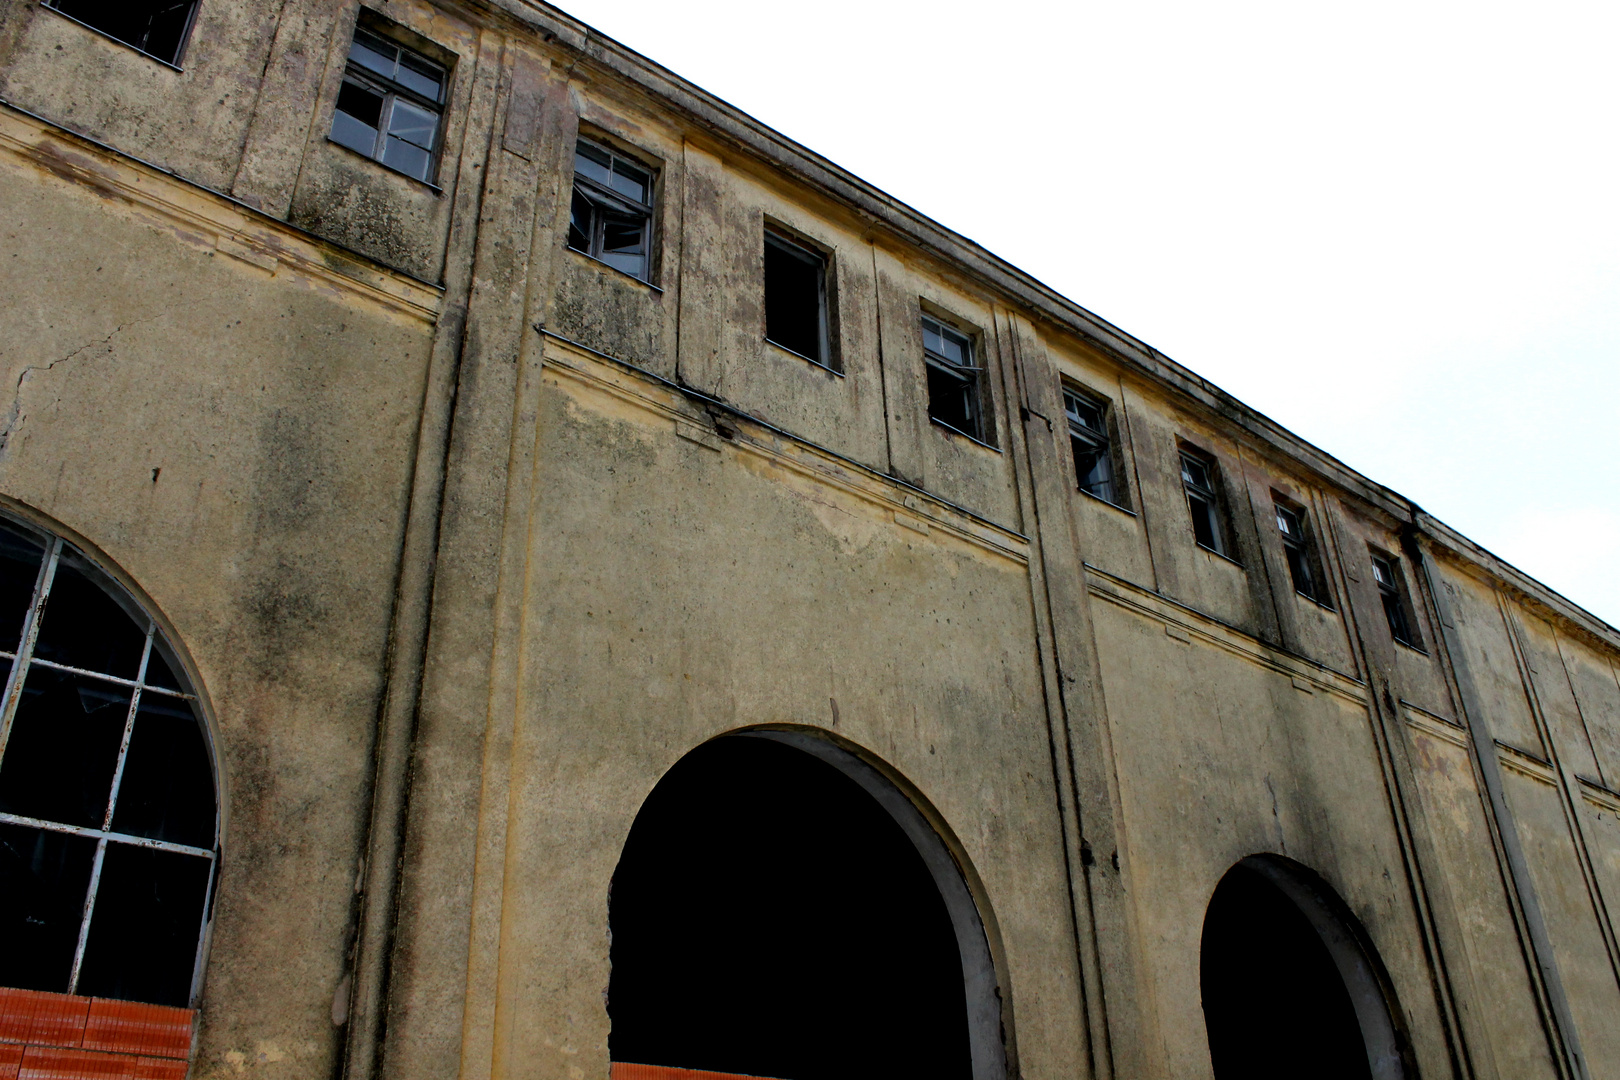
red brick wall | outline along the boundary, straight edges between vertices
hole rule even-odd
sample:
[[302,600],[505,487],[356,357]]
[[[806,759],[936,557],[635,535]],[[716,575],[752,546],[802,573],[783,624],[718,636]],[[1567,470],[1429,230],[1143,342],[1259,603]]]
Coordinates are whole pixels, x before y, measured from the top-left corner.
[[184,1080],[188,1066],[195,1013],[191,1010],[45,992],[0,988],[0,1080]]

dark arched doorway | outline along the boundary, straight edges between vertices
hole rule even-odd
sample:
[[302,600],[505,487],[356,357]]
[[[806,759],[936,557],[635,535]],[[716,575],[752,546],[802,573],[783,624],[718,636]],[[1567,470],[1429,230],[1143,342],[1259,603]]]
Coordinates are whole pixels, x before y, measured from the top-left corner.
[[614,877],[610,904],[612,973],[608,999],[612,1061],[797,1080],[890,1080],[897,1076],[926,1076],[940,1080],[1004,1080],[998,999],[984,931],[959,869],[913,805],[888,780],[852,754],[805,733],[760,730],[716,739],[689,753],[660,781],[638,814]]
[[1397,1080],[1410,1075],[1388,978],[1356,920],[1330,887],[1307,868],[1281,857],[1262,855],[1243,859],[1222,878],[1210,902],[1202,931],[1201,990],[1215,1080],[1268,1080],[1309,1076],[1316,1080]]

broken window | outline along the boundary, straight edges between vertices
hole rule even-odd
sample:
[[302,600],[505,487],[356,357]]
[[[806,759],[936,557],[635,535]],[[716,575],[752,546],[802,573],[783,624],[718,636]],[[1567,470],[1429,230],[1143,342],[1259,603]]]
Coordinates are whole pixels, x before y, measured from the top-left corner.
[[1415,623],[1399,559],[1373,549],[1371,556],[1374,575],[1389,628],[1394,640],[1415,649],[1423,649],[1422,643],[1414,628]]
[[1324,606],[1330,606],[1326,584],[1317,549],[1308,529],[1308,516],[1304,508],[1290,503],[1273,491],[1274,507],[1292,583],[1299,594]]
[[1180,451],[1182,478],[1196,542],[1202,547],[1229,558],[1231,553],[1222,501],[1217,487],[1218,475],[1215,461],[1197,451],[1184,447]]
[[1065,386],[1063,394],[1078,488],[1121,508],[1126,508],[1124,485],[1116,475],[1116,465],[1106,402]]
[[828,325],[828,260],[825,255],[767,228],[764,238],[766,336],[768,341],[823,366],[833,368]]
[[937,319],[924,315],[921,320],[928,391],[928,409],[931,419],[955,431],[982,442],[989,442],[981,395],[981,367],[975,365],[974,345],[971,338]]
[[45,6],[167,64],[177,66],[197,8],[195,0],[57,0],[46,0]]
[[363,28],[355,29],[344,79],[340,89],[331,131],[333,141],[418,180],[432,182],[436,167],[448,73],[444,66]]
[[653,175],[646,167],[600,145],[582,139],[577,142],[568,246],[641,280],[649,281]]
[[192,1001],[218,852],[216,795],[211,760],[196,701],[159,630],[133,599],[73,546],[15,521],[0,522],[0,671],[7,679],[0,719],[0,970],[0,986],[185,1006]]

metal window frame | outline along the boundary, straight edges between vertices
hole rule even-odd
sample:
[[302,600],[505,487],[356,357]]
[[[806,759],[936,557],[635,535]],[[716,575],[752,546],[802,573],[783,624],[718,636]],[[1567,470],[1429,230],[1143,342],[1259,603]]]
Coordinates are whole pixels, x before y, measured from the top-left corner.
[[[46,542],[16,652],[0,652],[12,664],[0,695],[0,766],[4,759],[28,674],[35,665],[124,686],[130,689],[130,700],[101,827],[97,829],[0,812],[0,823],[95,839],[97,843],[80,920],[79,930],[66,993],[76,994],[99,891],[101,874],[109,842],[207,859],[209,865],[188,998],[193,1007],[201,988],[203,961],[212,926],[213,895],[221,851],[218,777],[211,777],[214,787],[213,848],[207,849],[118,832],[112,829],[133,730],[144,693],[197,702],[197,695],[145,683],[145,676],[159,632],[155,620],[143,612],[140,621],[145,623],[144,642],[135,680],[131,680],[35,658],[34,654],[45,609],[64,551],[71,551],[87,563],[92,562],[60,536],[50,535],[9,518],[5,519]],[[123,597],[113,598],[127,608]]]
[[965,387],[968,417],[974,430],[963,430],[933,415],[931,397],[928,408],[931,420],[950,431],[960,434],[982,444],[988,445],[989,432],[983,398],[983,381],[980,377],[985,368],[977,363],[977,348],[974,336],[945,320],[925,310],[920,314],[920,323],[932,323],[942,338],[948,335],[961,340],[970,363],[960,364],[927,347],[925,335],[923,349],[925,365],[961,382]]
[[[1276,492],[1272,491],[1273,507],[1288,566],[1291,581],[1297,594],[1328,610],[1334,610],[1327,591],[1327,581],[1307,509]],[[1301,588],[1294,574],[1294,565],[1289,555],[1296,555],[1304,568],[1310,589]],[[1292,519],[1297,529],[1297,534],[1292,534],[1283,524],[1284,515]]]
[[[1385,606],[1386,621],[1393,641],[1427,655],[1427,649],[1421,638],[1400,558],[1380,549],[1369,547],[1375,585],[1379,591],[1381,603]],[[1395,626],[1387,605],[1392,600],[1403,627]],[[1380,572],[1381,568],[1387,570],[1389,580]]]
[[[1204,501],[1209,508],[1209,523],[1215,547],[1196,540],[1196,527],[1193,535],[1198,546],[1230,560],[1232,556],[1230,550],[1231,544],[1225,506],[1219,488],[1221,482],[1217,464],[1213,457],[1186,444],[1178,445],[1178,452],[1182,465],[1181,472],[1184,494],[1188,503],[1190,517],[1197,513],[1192,504],[1194,497]],[[1198,485],[1189,475],[1185,466],[1190,463],[1204,470],[1207,486]]]
[[56,15],[85,28],[110,41],[128,48],[153,61],[178,72],[185,71],[181,64],[188,49],[201,4],[200,0],[185,0],[190,6],[185,25],[180,33],[180,44],[173,59],[169,60],[147,50],[139,44],[117,37],[94,25],[61,10],[56,6],[61,0],[42,0],[42,7]]
[[613,147],[582,135],[576,138],[576,159],[579,145],[586,145],[609,156],[611,163],[622,161],[648,175],[648,202],[641,203],[582,174],[575,167],[573,189],[584,196],[592,207],[587,249],[580,249],[571,243],[571,228],[565,234],[565,247],[619,270],[603,260],[606,220],[603,212],[605,203],[617,213],[641,218],[641,241],[645,251],[644,273],[640,276],[619,271],[647,284],[652,284],[654,201],[660,170],[632,156],[616,151]]
[[[357,25],[350,39],[350,54],[345,54],[345,70],[340,85],[351,81],[385,98],[372,151],[364,156],[392,171],[437,188],[436,181],[446,129],[445,116],[450,86],[450,67],[402,43],[361,25]],[[428,178],[417,177],[388,164],[384,159],[394,105],[401,98],[418,107],[431,111],[437,117],[433,147],[428,150],[431,166]],[[435,101],[399,83],[361,66],[351,56],[354,42],[362,35],[376,39],[439,69],[442,75],[440,100]],[[334,101],[334,118],[338,110]]]
[[832,269],[832,259],[829,253],[811,246],[768,222],[764,230],[764,243],[817,268],[818,340],[819,356],[811,357],[770,338],[767,324],[765,339],[768,343],[834,372],[842,374],[833,362],[829,316],[829,294],[828,279]]
[[[1067,424],[1071,441],[1078,440],[1087,443],[1092,449],[1101,451],[1108,463],[1107,496],[1085,486],[1079,474],[1078,460],[1072,461],[1077,489],[1122,510],[1130,511],[1123,481],[1124,476],[1113,426],[1112,403],[1109,399],[1083,390],[1065,381],[1061,387]],[[1087,404],[1096,409],[1102,429],[1098,430],[1084,423],[1077,411],[1070,409],[1070,401]]]

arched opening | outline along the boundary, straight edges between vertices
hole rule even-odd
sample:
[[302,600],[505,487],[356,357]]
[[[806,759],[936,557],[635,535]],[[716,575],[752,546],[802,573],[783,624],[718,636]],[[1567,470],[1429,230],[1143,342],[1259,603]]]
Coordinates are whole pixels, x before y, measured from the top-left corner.
[[0,987],[181,1007],[193,1004],[200,987],[203,950],[219,853],[219,822],[213,761],[199,702],[173,649],[148,611],[93,559],[72,544],[28,522],[0,516],[0,873]]
[[1202,934],[1201,991],[1215,1080],[1268,1080],[1306,1076],[1326,1080],[1397,1080],[1410,1074],[1389,980],[1354,916],[1323,879],[1299,864],[1273,855],[1244,858],[1222,878],[1208,906]]
[[982,921],[957,864],[917,809],[890,781],[853,754],[807,733],[757,730],[716,739],[690,752],[663,777],[638,813],[613,880],[611,899],[610,1053],[617,1073],[630,1076],[626,1063],[794,1080],[891,1080],[898,1076],[926,1076],[940,1080],[1005,1080],[999,994]]

